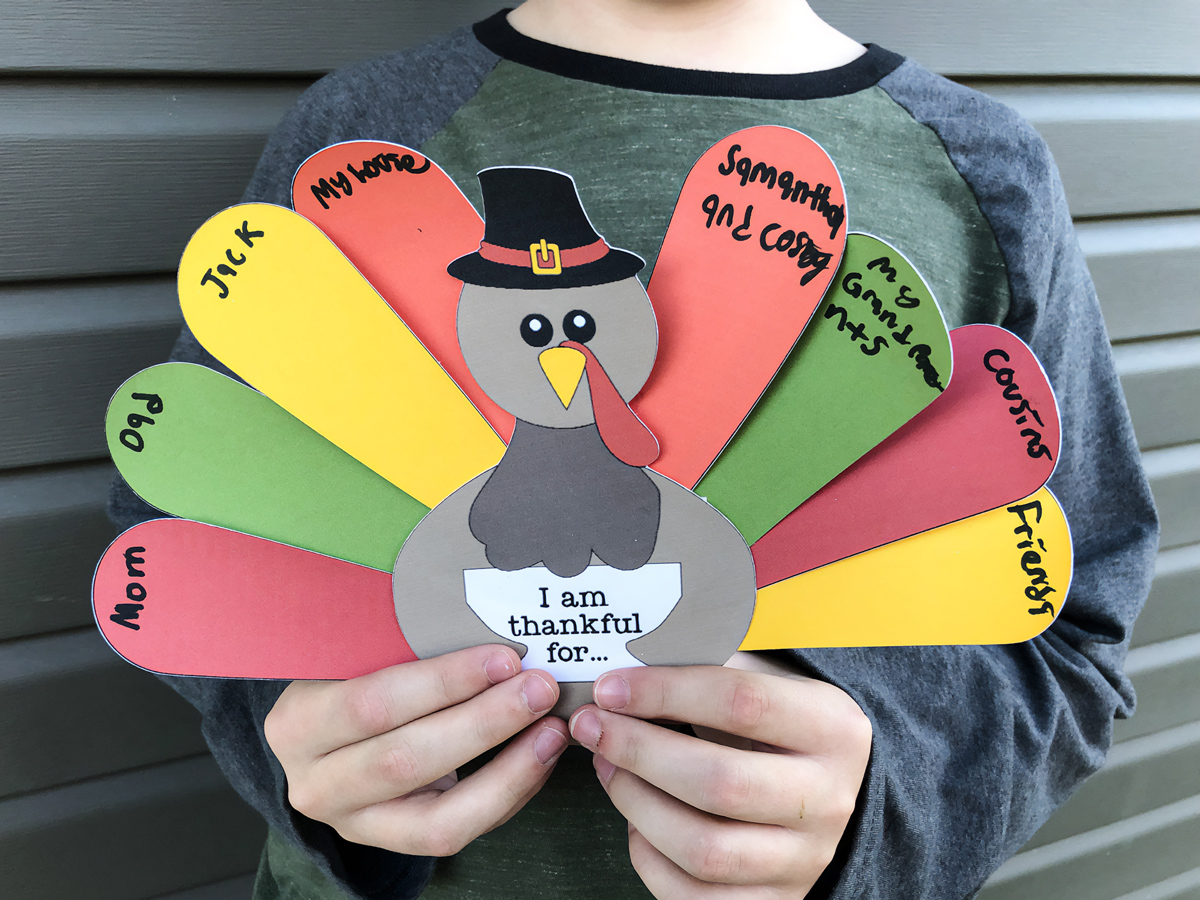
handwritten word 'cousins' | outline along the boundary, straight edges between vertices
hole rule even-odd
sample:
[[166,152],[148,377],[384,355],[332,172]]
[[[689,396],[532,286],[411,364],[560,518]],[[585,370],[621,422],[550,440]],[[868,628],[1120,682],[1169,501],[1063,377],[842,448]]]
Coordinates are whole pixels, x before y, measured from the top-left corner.
[[727,160],[717,166],[718,172],[725,176],[736,174],[740,179],[740,185],[744,187],[749,183],[760,182],[770,190],[778,190],[782,200],[809,205],[810,209],[821,214],[830,228],[830,239],[835,238],[845,219],[845,204],[830,203],[832,187],[822,183],[812,186],[789,170],[781,172],[775,167],[762,162],[755,162],[747,156],[737,157],[742,148],[740,144],[733,144],[728,148]]
[[[144,448],[145,444],[143,436],[140,430],[144,425],[153,426],[156,420],[147,415],[143,415],[136,413],[131,413],[126,418],[127,427],[119,433],[119,440],[126,447],[135,452],[141,452]],[[162,399],[159,395],[134,392],[130,398],[136,401],[145,402],[148,414],[156,415],[162,412],[164,407]]]
[[[215,268],[219,274],[229,277],[235,277],[238,273],[237,268],[246,263],[248,255],[243,252],[235,255],[232,248],[226,250],[225,256],[229,264],[221,263]],[[247,221],[243,221],[242,227],[234,229],[234,235],[248,248],[254,248],[254,239],[264,237],[265,233],[261,231],[251,231]],[[230,293],[228,286],[223,280],[213,274],[211,266],[204,274],[199,282],[201,286],[211,283],[219,290],[219,299],[226,299]]]
[[[1002,395],[1006,401],[1019,404],[1009,409],[1010,414],[1014,416],[1017,425],[1026,425],[1031,417],[1041,429],[1046,427],[1037,410],[1031,406],[1028,400],[1021,395],[1019,386],[1014,381],[1015,374],[1013,369],[1005,367],[997,368],[993,363],[997,358],[1007,363],[1011,359],[1005,351],[997,348],[988,351],[983,358],[985,368],[994,373],[996,382],[1003,388]],[[1027,438],[1027,454],[1032,458],[1044,457],[1053,460],[1050,449],[1042,443],[1042,433],[1030,425],[1019,432],[1021,436]]]
[[1018,543],[1017,548],[1024,551],[1020,558],[1020,565],[1024,573],[1031,578],[1030,584],[1025,589],[1025,594],[1028,600],[1041,605],[1027,610],[1030,615],[1055,614],[1054,606],[1050,601],[1045,599],[1047,595],[1058,592],[1048,582],[1048,575],[1045,568],[1039,565],[1043,560],[1041,553],[1033,549],[1035,541],[1042,553],[1048,552],[1042,539],[1035,539],[1033,528],[1028,519],[1027,514],[1034,513],[1034,524],[1040,524],[1043,512],[1041,502],[1037,500],[1008,507],[1006,511],[1017,516],[1021,524],[1014,528],[1014,534],[1025,538]]
[[431,168],[430,159],[425,159],[422,165],[418,166],[415,157],[410,154],[380,153],[374,157],[363,161],[359,170],[350,164],[330,178],[321,178],[315,183],[310,185],[311,192],[324,209],[329,209],[328,198],[341,199],[343,195],[347,197],[353,195],[354,185],[349,176],[353,176],[360,185],[385,173],[399,173],[408,172],[418,176]]
[[[140,626],[136,621],[147,597],[147,591],[140,582],[131,580],[126,587],[126,598],[131,602],[114,604],[114,613],[110,615],[110,620],[132,630],[140,630]],[[125,549],[124,556],[128,577],[132,579],[145,577],[145,571],[136,567],[145,563],[145,558],[137,554],[146,553],[146,548],[139,546],[132,546]]]
[[[912,344],[911,339],[913,326],[907,323],[901,330],[897,313],[885,307],[885,302],[874,289],[862,287],[864,273],[852,270],[843,277],[841,287],[843,292],[870,305],[872,315],[889,331],[896,344],[909,347],[907,354],[923,377],[927,385],[940,391],[945,390],[939,374],[931,359],[933,349],[925,343]],[[849,329],[852,341],[862,341],[858,348],[866,355],[873,356],[891,345],[884,336],[868,337],[864,326],[848,322],[849,311],[831,302],[827,307],[824,316],[828,319],[840,314],[839,331]],[[907,284],[901,284],[896,295],[890,302],[902,311],[919,307],[921,301]],[[887,255],[868,262],[867,270],[879,269],[889,282],[895,282],[898,273]]]
[[[759,246],[765,252],[783,252],[796,261],[797,268],[807,271],[800,277],[800,286],[807,285],[813,278],[827,267],[832,258],[832,254],[821,250],[804,231],[786,230],[772,237],[783,226],[778,223],[769,223],[759,234]],[[711,229],[714,225],[730,227],[733,240],[744,241],[751,239],[751,222],[754,206],[748,204],[740,225],[734,226],[736,211],[732,203],[721,204],[720,196],[714,193],[702,200],[701,208],[707,215],[705,227]]]

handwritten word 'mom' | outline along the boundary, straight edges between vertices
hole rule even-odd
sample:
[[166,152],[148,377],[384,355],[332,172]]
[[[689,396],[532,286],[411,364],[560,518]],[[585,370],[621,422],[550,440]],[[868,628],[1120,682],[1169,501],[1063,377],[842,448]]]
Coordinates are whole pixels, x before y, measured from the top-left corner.
[[[147,597],[147,591],[140,582],[130,581],[126,587],[126,598],[132,602],[115,604],[113,613],[110,617],[111,621],[133,630],[139,630],[140,626],[136,621]],[[145,572],[136,567],[145,563],[145,558],[139,555],[146,552],[146,548],[139,546],[130,546],[124,552],[127,574],[130,579],[145,577]]]
[[845,219],[845,205],[830,203],[831,186],[819,183],[814,187],[791,172],[786,170],[780,173],[776,167],[762,162],[755,162],[748,157],[738,158],[737,153],[742,149],[740,144],[732,144],[729,148],[726,162],[718,164],[718,173],[728,176],[736,172],[743,187],[756,181],[763,183],[769,190],[778,189],[782,200],[809,205],[810,209],[821,214],[830,228],[830,239],[835,238]]
[[339,199],[343,196],[352,196],[354,187],[349,176],[353,176],[360,185],[385,173],[400,173],[407,172],[418,175],[427,171],[431,165],[430,159],[425,159],[422,165],[418,166],[415,157],[410,154],[383,153],[362,161],[360,170],[347,163],[345,171],[340,171],[331,178],[321,178],[309,188],[325,210],[329,210],[328,198]]

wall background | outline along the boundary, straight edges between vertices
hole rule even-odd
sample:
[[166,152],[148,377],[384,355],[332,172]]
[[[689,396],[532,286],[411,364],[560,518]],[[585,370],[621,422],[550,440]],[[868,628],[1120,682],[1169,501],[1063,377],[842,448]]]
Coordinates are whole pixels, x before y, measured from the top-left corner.
[[[172,273],[187,237],[209,214],[237,200],[268,131],[303,88],[321,73],[348,61],[407,45],[492,12],[492,1],[385,0],[6,0],[0,27],[0,895],[11,900],[246,900],[264,829],[225,785],[205,751],[193,712],[155,679],[118,661],[94,631],[87,601],[92,566],[113,533],[102,512],[110,476],[101,426],[107,399],[125,376],[165,358],[180,324]],[[814,7],[849,34],[902,52],[1017,107],[1047,138],[1057,158],[1099,293],[1165,528],[1154,589],[1128,664],[1141,698],[1137,718],[1120,724],[1110,761],[983,890],[985,900],[1052,896],[1059,900],[1179,900],[1200,898],[1200,298],[1200,7],[1195,1],[1045,0],[814,0]]]

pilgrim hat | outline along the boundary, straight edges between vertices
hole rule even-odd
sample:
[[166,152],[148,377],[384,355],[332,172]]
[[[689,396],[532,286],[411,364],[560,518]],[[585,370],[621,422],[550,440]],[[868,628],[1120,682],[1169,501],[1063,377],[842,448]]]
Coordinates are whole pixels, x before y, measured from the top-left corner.
[[599,285],[626,279],[644,268],[644,260],[630,252],[609,246],[593,227],[582,206],[572,177],[551,169],[531,167],[493,167],[478,172],[484,202],[485,233],[478,251],[454,260],[446,269],[451,276],[471,284],[500,288],[545,289]]

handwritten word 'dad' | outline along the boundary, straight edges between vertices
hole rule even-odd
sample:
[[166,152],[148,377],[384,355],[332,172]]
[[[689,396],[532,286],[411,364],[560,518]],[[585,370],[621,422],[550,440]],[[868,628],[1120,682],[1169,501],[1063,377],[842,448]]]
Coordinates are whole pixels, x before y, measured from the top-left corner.
[[130,399],[136,402],[145,404],[148,415],[143,415],[139,413],[131,413],[126,416],[125,423],[128,427],[122,429],[119,433],[119,442],[131,451],[141,453],[145,446],[145,440],[140,430],[145,426],[152,426],[156,423],[153,417],[163,412],[164,406],[161,397],[157,394],[134,392],[130,394]]

